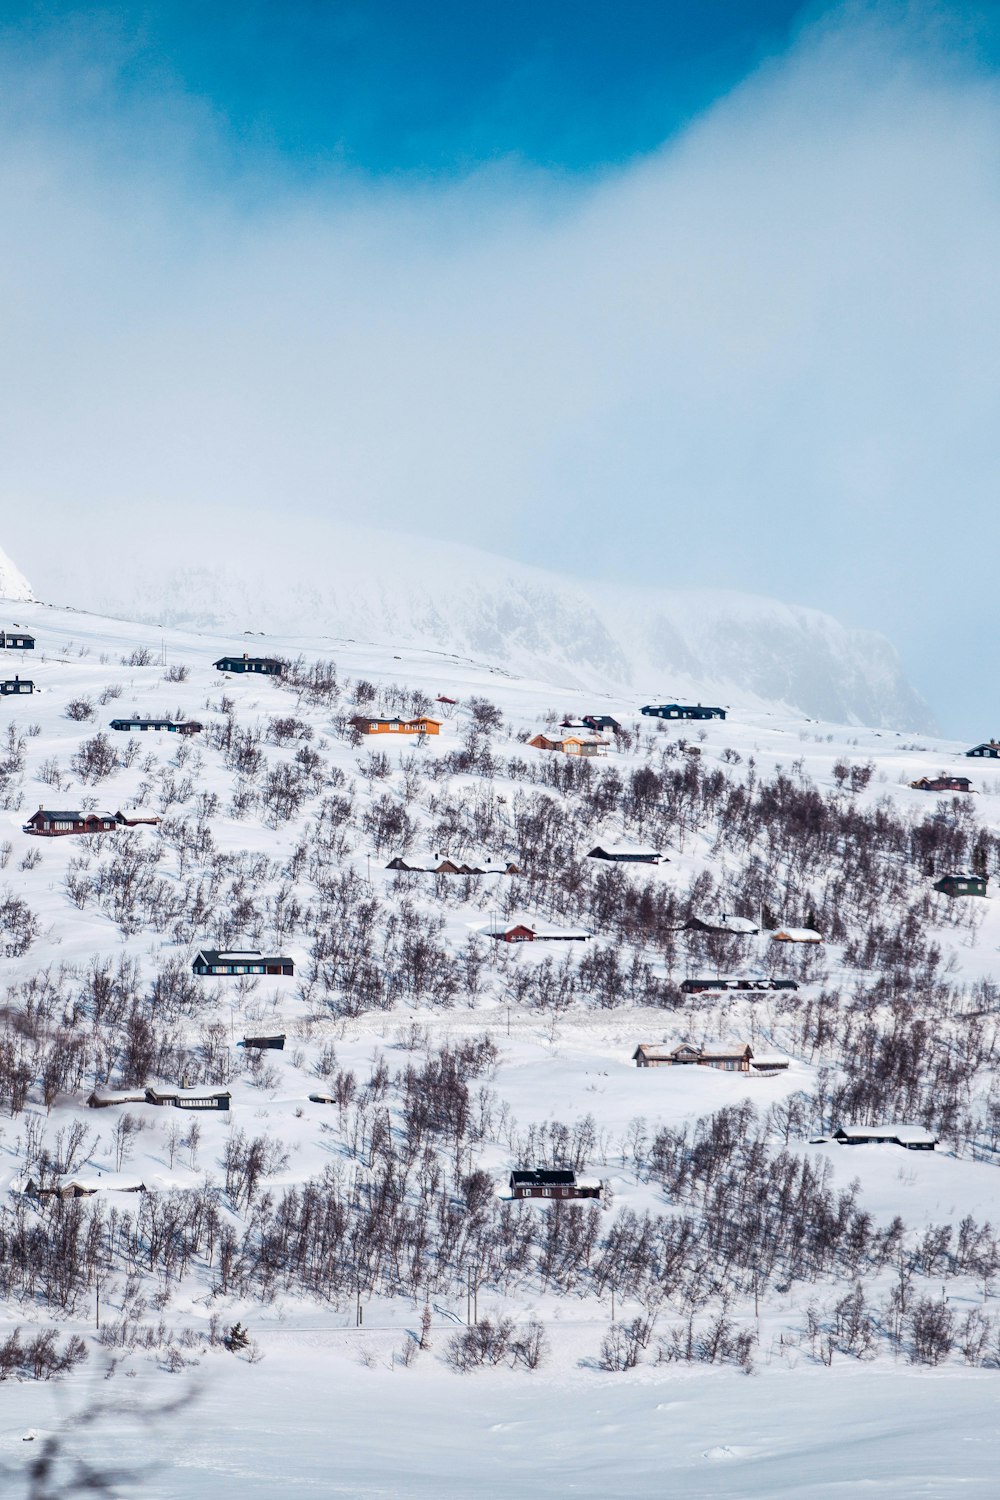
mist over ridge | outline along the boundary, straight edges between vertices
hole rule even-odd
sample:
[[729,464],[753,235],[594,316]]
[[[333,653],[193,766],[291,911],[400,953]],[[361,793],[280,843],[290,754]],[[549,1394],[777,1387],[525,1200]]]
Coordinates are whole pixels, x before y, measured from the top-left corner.
[[152,556],[118,572],[74,571],[43,563],[46,599],[169,627],[348,638],[401,646],[430,646],[569,690],[630,691],[640,698],[675,695],[752,705],[771,701],[829,721],[924,731],[935,725],[930,709],[907,681],[894,647],[878,632],[849,629],[821,611],[733,591],[611,586],[520,563],[465,545],[328,523],[310,526],[309,542],[277,531],[261,549],[253,525],[242,535],[206,532],[205,545],[192,557],[181,540],[161,539]]

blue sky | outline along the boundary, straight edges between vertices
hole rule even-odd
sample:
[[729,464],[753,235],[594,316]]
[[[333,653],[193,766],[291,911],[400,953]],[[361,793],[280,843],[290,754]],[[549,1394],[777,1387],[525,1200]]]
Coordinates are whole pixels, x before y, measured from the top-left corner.
[[[567,4],[288,4],[0,7],[0,382],[0,494],[7,518],[0,542],[41,590],[52,525],[82,553],[127,528],[139,550],[176,544],[209,508],[216,517],[292,517],[305,529],[341,519],[465,542],[596,580],[734,588],[814,606],[889,635],[944,724],[963,734],[987,735],[1000,609],[994,576],[1000,437],[1000,84],[996,5]],[[945,621],[975,617],[958,651]]]
[[[665,0],[504,0],[503,4],[460,0],[283,0],[200,3],[113,6],[3,5],[7,33],[38,57],[74,38],[82,60],[114,52],[120,62],[114,89],[123,108],[170,88],[209,102],[236,158],[269,157],[290,173],[322,173],[335,163],[373,174],[465,172],[472,163],[510,155],[553,169],[587,173],[649,151],[768,56],[785,48],[801,19],[817,10],[793,0]],[[86,110],[90,85],[84,65],[66,106]]]

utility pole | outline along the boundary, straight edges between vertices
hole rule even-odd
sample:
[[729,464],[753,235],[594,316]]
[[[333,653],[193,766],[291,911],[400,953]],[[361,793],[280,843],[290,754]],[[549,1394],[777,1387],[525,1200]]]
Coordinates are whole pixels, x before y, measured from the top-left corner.
[[100,1332],[100,1282],[99,1279],[96,1283],[96,1331]]

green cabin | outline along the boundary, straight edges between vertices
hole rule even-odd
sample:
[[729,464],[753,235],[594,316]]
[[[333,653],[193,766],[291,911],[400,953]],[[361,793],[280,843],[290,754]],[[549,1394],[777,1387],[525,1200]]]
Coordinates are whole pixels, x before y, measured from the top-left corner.
[[965,896],[986,896],[988,877],[971,874],[947,874],[933,884],[934,889],[950,897]]

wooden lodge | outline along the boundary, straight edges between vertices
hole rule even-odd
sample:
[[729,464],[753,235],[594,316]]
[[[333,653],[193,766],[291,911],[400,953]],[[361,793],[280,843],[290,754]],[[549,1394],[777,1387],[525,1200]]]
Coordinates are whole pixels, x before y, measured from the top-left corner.
[[909,1150],[934,1150],[939,1139],[930,1132],[917,1125],[897,1124],[880,1126],[840,1126],[833,1134],[832,1139],[843,1145],[876,1144],[894,1144]]
[[286,1039],[286,1033],[269,1035],[245,1037],[240,1044],[245,1049],[270,1050],[284,1050]]
[[666,856],[659,851],[643,846],[621,845],[604,845],[598,844],[588,854],[588,858],[597,859],[621,863],[639,863],[658,865],[661,860],[666,860]]
[[967,777],[942,775],[935,778],[923,777],[909,783],[911,789],[923,790],[933,792],[946,792],[969,793],[972,789],[971,780]]
[[702,918],[691,916],[680,930],[708,934],[718,934],[744,937],[758,935],[759,926],[751,919],[724,913],[719,915]]
[[656,1044],[639,1044],[632,1057],[638,1067],[693,1066],[711,1067],[722,1071],[750,1073],[754,1053],[748,1044],[721,1044],[717,1046],[701,1048],[689,1043],[683,1043],[673,1048]]
[[34,694],[35,688],[33,680],[22,679],[17,675],[12,679],[6,679],[0,680],[0,694],[7,695]]
[[114,831],[118,826],[118,815],[107,812],[58,811],[39,808],[22,827],[25,833],[51,837],[70,835],[91,835]]
[[738,991],[742,992],[795,991],[799,988],[797,981],[787,978],[768,978],[757,976],[715,976],[706,978],[687,978],[682,981],[679,987],[682,993],[691,994],[711,992]]
[[407,856],[396,856],[385,867],[389,870],[414,873],[429,873],[453,876],[503,875],[509,876],[520,874],[522,869],[515,862],[505,859],[494,862],[487,856],[465,858],[434,853],[430,854]]
[[501,927],[490,926],[485,929],[485,934],[492,939],[509,943],[515,943],[539,941],[589,941],[592,934],[585,930],[546,928],[523,920],[511,923]]
[[1000,758],[1000,743],[992,738],[990,741],[978,744],[965,752],[966,757],[979,758]]
[[510,1173],[509,1186],[511,1197],[515,1199],[600,1199],[602,1190],[599,1181],[579,1179],[573,1169],[536,1169],[515,1169]]
[[114,813],[50,810],[40,807],[21,828],[23,832],[40,836],[89,835],[110,832],[120,827],[135,827],[141,825],[157,826],[160,821],[159,816],[132,809]]
[[426,716],[417,716],[409,719],[393,718],[373,718],[357,715],[350,720],[359,733],[370,735],[388,734],[439,735],[443,722]]
[[800,944],[820,944],[824,941],[822,935],[813,928],[801,928],[787,927],[775,931],[770,938],[772,942]]
[[527,741],[528,745],[541,750],[552,751],[580,757],[596,757],[602,755],[610,742],[601,735],[581,731],[576,733],[560,734],[539,733]]
[[35,637],[30,633],[17,629],[11,630],[0,630],[0,649],[16,649],[23,650],[35,648]]
[[217,660],[213,664],[217,670],[229,673],[246,674],[251,673],[265,675],[280,676],[284,674],[286,664],[278,659],[262,657],[251,657],[246,652],[241,655],[228,655]]
[[988,877],[974,874],[962,873],[948,873],[935,882],[932,888],[952,898],[957,897],[972,896],[985,897],[987,892]]
[[199,950],[193,961],[193,973],[199,976],[225,977],[259,975],[268,976],[294,976],[294,963],[291,957],[262,955],[258,950]]
[[674,703],[668,703],[657,705],[646,705],[641,708],[641,713],[646,716],[651,716],[671,720],[695,720],[726,719],[726,710],[718,706],[692,705],[685,705]]
[[117,732],[165,732],[186,735],[196,734],[203,730],[203,724],[197,721],[178,721],[167,719],[134,716],[110,720],[110,728]]

